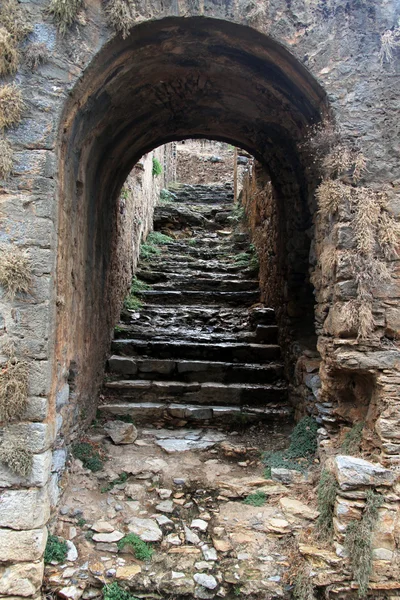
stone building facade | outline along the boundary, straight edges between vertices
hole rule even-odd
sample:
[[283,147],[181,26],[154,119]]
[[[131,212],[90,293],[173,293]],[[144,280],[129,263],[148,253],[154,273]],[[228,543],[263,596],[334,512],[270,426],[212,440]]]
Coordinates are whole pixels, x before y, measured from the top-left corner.
[[[151,205],[144,194],[134,194],[128,207],[122,186],[140,157],[162,144],[185,138],[204,137],[229,142],[251,152],[266,169],[253,185],[261,190],[251,212],[265,266],[265,296],[283,304],[281,320],[290,360],[296,367],[292,374],[294,397],[307,400],[329,431],[334,431],[338,420],[349,424],[361,417],[366,423],[365,456],[397,472],[400,455],[399,333],[399,266],[396,251],[386,257],[390,276],[372,290],[373,335],[364,340],[342,318],[344,304],[354,298],[354,274],[348,267],[345,253],[353,244],[348,205],[338,203],[328,227],[323,224],[315,193],[321,180],[304,145],[311,128],[322,121],[335,121],[341,140],[363,154],[367,163],[361,181],[363,187],[386,195],[384,214],[399,217],[399,57],[395,48],[382,47],[382,36],[396,31],[400,8],[393,0],[350,2],[343,0],[222,0],[138,0],[132,3],[94,0],[79,3],[71,24],[61,33],[49,12],[48,0],[31,0],[16,5],[29,29],[19,42],[20,67],[4,69],[0,94],[5,150],[12,161],[11,173],[2,180],[0,236],[3,256],[21,251],[31,271],[29,291],[12,296],[3,285],[0,298],[0,331],[4,366],[23,362],[27,369],[28,400],[19,418],[8,417],[1,425],[1,446],[4,453],[11,445],[32,463],[18,474],[3,461],[0,467],[0,596],[37,596],[42,574],[42,560],[47,534],[46,524],[58,496],[59,473],[63,471],[68,445],[93,417],[105,354],[130,276],[139,236],[150,227]],[[309,272],[327,268],[320,261],[328,242],[337,254],[329,276],[310,279]],[[21,114],[7,120],[4,96],[12,85],[15,107],[22,99]],[[32,44],[43,53],[37,65],[25,59]],[[275,225],[275,232],[267,242],[261,232],[266,221]],[[398,516],[398,499],[394,487],[391,509]],[[140,185],[134,172],[127,189]],[[391,542],[393,551],[397,536],[393,525]],[[329,455],[329,442],[320,441]]]

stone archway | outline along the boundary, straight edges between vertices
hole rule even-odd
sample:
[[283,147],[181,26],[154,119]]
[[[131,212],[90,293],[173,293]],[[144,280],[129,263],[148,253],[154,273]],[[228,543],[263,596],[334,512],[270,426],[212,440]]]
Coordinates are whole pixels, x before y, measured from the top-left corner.
[[[101,50],[76,86],[65,109],[60,132],[60,233],[58,263],[58,292],[64,303],[59,309],[57,332],[57,389],[61,389],[72,367],[78,374],[74,381],[73,397],[79,399],[80,411],[88,399],[87,413],[92,412],[98,377],[126,283],[122,261],[116,258],[116,197],[129,171],[142,154],[165,142],[190,137],[209,137],[229,142],[247,149],[264,164],[281,204],[290,202],[285,211],[296,213],[297,227],[302,230],[310,226],[309,197],[316,182],[307,180],[304,161],[298,149],[310,126],[319,121],[327,109],[324,91],[306,69],[281,46],[269,38],[249,28],[219,20],[193,17],[185,19],[169,18],[138,25],[125,40],[115,38]],[[71,420],[76,404],[70,401],[69,412]]]
[[[334,8],[304,7],[302,2],[287,3],[287,9],[272,1],[256,29],[231,22],[248,23],[240,10],[241,2],[207,3],[200,9],[190,2],[155,7],[155,16],[208,13],[217,19],[172,17],[138,24],[127,39],[111,38],[98,2],[88,7],[89,26],[77,25],[66,39],[56,41],[55,27],[47,22],[41,4],[26,2],[39,41],[42,34],[54,57],[51,72],[18,72],[20,85],[29,103],[22,125],[6,132],[17,158],[13,177],[6,187],[1,208],[6,217],[1,229],[5,242],[26,248],[34,264],[33,293],[28,302],[1,297],[2,330],[29,359],[29,409],[21,420],[3,427],[3,440],[19,443],[33,456],[31,473],[20,477],[1,464],[1,486],[5,489],[0,536],[2,577],[30,582],[27,595],[35,596],[41,576],[41,559],[46,541],[46,523],[49,517],[49,497],[56,502],[59,474],[65,465],[66,445],[79,429],[79,420],[92,411],[106,348],[127,276],[117,255],[116,198],[127,173],[142,153],[166,141],[191,136],[213,137],[246,147],[265,165],[282,205],[293,197],[303,226],[307,221],[307,199],[315,183],[306,177],[304,160],[297,150],[308,125],[318,120],[326,111],[325,93],[316,80],[321,81],[348,138],[359,138],[360,146],[371,161],[366,181],[379,187],[391,185],[390,208],[398,216],[398,150],[396,145],[397,107],[392,64],[379,65],[379,35],[397,22],[396,6],[364,6],[338,1]],[[321,326],[323,351],[349,372],[342,389],[353,391],[353,372],[378,373],[379,407],[377,400],[379,460],[396,468],[398,461],[397,427],[398,421],[398,351],[374,342],[359,349],[356,342],[336,348]],[[377,294],[381,330],[398,331],[398,286],[393,282]],[[52,279],[58,242],[57,297]],[[346,225],[338,223],[343,248],[346,243]],[[345,299],[347,279],[336,287]],[[296,59],[272,37],[291,47]],[[8,572],[8,565],[23,560],[23,564]]]

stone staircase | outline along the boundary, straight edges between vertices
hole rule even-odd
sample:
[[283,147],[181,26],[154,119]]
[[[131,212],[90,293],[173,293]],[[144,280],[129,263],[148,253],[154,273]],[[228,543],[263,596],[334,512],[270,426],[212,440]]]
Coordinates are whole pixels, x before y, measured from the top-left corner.
[[108,362],[108,372],[103,391],[102,413],[116,416],[129,415],[139,424],[166,421],[172,424],[195,423],[242,424],[288,418],[290,414],[273,310],[260,305],[257,272],[251,264],[236,257],[250,248],[247,234],[236,232],[232,225],[233,195],[231,186],[182,185],[174,188],[173,200],[156,208],[154,219],[154,229],[169,235],[175,240],[159,246],[162,254],[140,261],[137,276],[152,287],[140,293],[143,306],[139,312],[124,310],[112,344],[112,354]]

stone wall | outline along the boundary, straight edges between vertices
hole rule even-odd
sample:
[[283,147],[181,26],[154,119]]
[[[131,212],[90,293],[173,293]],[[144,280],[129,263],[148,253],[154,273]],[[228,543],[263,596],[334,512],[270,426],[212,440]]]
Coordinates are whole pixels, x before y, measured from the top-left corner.
[[267,306],[274,307],[279,328],[279,340],[283,353],[287,378],[289,383],[289,395],[298,417],[313,409],[319,396],[320,380],[318,373],[320,360],[320,356],[317,350],[317,339],[314,322],[314,298],[309,276],[310,249],[313,235],[311,207],[299,201],[299,194],[296,194],[296,183],[288,178],[285,187],[278,192],[274,187],[266,169],[261,164],[255,163],[254,167],[245,175],[243,189],[240,200],[246,214],[246,223],[250,230],[260,263],[260,285],[262,302]]
[[[0,88],[15,81],[24,101],[22,115],[4,129],[13,158],[12,175],[2,182],[0,239],[8,248],[25,250],[33,267],[30,293],[10,299],[2,289],[0,300],[0,325],[2,348],[12,342],[17,356],[29,363],[29,410],[22,420],[2,426],[3,445],[13,443],[33,454],[32,468],[28,476],[15,476],[2,464],[1,474],[5,506],[13,505],[14,516],[5,509],[0,531],[0,561],[6,567],[24,557],[25,563],[2,571],[0,595],[19,596],[26,581],[25,596],[35,596],[40,576],[49,506],[50,465],[55,472],[64,461],[65,452],[50,450],[63,425],[57,405],[66,411],[64,427],[80,415],[84,404],[94,405],[95,384],[103,366],[103,347],[109,336],[125,284],[118,282],[118,233],[129,237],[131,229],[123,227],[119,193],[134,164],[145,153],[166,142],[191,137],[212,137],[247,149],[267,166],[274,190],[285,203],[292,194],[293,206],[312,206],[310,195],[315,179],[307,167],[307,158],[299,148],[311,124],[332,112],[345,138],[356,142],[369,161],[364,183],[375,188],[388,187],[392,212],[399,214],[398,78],[399,58],[396,50],[381,63],[381,34],[397,25],[400,7],[390,0],[362,2],[301,0],[256,3],[245,0],[161,2],[154,0],[137,2],[125,25],[135,26],[134,33],[123,37],[110,29],[104,5],[98,0],[86,2],[63,36],[48,13],[48,0],[21,2],[26,13],[20,21],[33,26],[20,45],[44,44],[47,56],[36,68],[22,60],[16,74],[4,74]],[[328,331],[323,315],[335,304],[330,285],[317,290],[317,345],[323,360],[321,392],[334,410],[344,388],[350,406],[358,403],[365,387],[361,380],[366,372],[374,384],[366,420],[371,421],[369,449],[381,461],[396,468],[400,458],[398,432],[399,411],[398,348],[394,334],[398,327],[398,262],[393,261],[391,282],[376,291],[376,317],[382,331],[375,343],[367,346]],[[346,278],[332,283],[340,302],[351,286]],[[346,244],[346,225],[334,222],[340,243]],[[336,387],[338,370],[343,375],[341,387]],[[83,349],[78,363],[75,358],[77,348]],[[38,515],[32,505],[42,507]],[[317,249],[312,264],[320,257]]]

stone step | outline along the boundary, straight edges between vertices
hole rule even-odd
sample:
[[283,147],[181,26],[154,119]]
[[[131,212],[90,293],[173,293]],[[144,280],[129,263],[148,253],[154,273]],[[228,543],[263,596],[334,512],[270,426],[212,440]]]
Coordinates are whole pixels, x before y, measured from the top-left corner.
[[214,344],[169,340],[165,342],[150,341],[134,339],[120,339],[112,341],[112,353],[128,356],[147,356],[153,358],[161,358],[203,360],[212,361],[235,362],[264,363],[268,361],[280,359],[280,346],[273,344],[268,344],[224,343]]
[[[198,260],[191,261],[187,261],[187,257],[182,256],[182,260],[162,260],[162,267],[163,273],[171,273],[175,274],[178,271],[185,275],[194,272],[199,273],[203,276],[208,273],[213,273],[216,275],[223,275],[225,279],[232,277],[233,274],[238,277],[249,278],[254,275],[254,269],[246,268],[242,266],[227,262]],[[153,272],[157,272],[160,267],[160,261],[153,260],[149,261],[141,261],[141,267],[137,273],[138,278],[142,278],[142,273],[147,274]],[[150,279],[145,280],[150,282]]]
[[[236,273],[195,270],[193,265],[192,269],[179,268],[179,273],[172,269],[166,270],[164,262],[162,262],[162,270],[145,269],[141,269],[136,272],[136,275],[139,279],[151,284],[163,282],[171,281],[184,285],[188,280],[192,281],[194,278],[207,284],[214,281],[223,282],[228,282],[240,280],[241,282],[246,281],[251,281],[256,283],[258,288],[258,280],[250,279],[247,273],[244,274],[240,272]],[[160,269],[160,264],[156,266]]]
[[116,376],[126,377],[135,376],[141,379],[178,379],[185,382],[192,382],[196,381],[201,383],[209,381],[224,383],[271,383],[276,382],[284,377],[284,366],[280,363],[271,363],[264,365],[248,363],[230,363],[220,362],[161,359],[150,359],[126,357],[114,355],[108,359],[108,369]]
[[258,301],[260,294],[259,290],[251,291],[239,291],[235,292],[223,291],[169,290],[165,291],[161,290],[147,290],[140,293],[140,297],[145,301],[155,304],[181,304],[183,303],[208,305],[212,304],[227,305],[236,305],[250,306]]
[[199,291],[212,292],[214,291],[232,293],[237,292],[246,292],[257,291],[258,295],[259,285],[258,280],[250,279],[234,279],[222,280],[217,277],[197,277],[195,274],[190,277],[179,277],[179,275],[168,277],[166,281],[157,282],[152,284],[151,291],[181,291],[182,293],[192,291]]
[[158,327],[169,328],[170,330],[183,328],[190,329],[197,328],[200,333],[223,333],[230,331],[232,334],[240,331],[249,330],[249,324],[250,320],[248,310],[243,308],[212,306],[165,305],[145,304],[139,312],[124,310],[121,316],[120,326],[127,325],[138,325],[141,327],[154,328]]
[[192,421],[198,423],[211,421],[224,426],[231,424],[239,427],[262,421],[267,422],[277,421],[282,425],[292,417],[293,409],[287,404],[269,404],[264,407],[241,407],[230,405],[219,406],[215,405],[203,405],[148,402],[139,402],[134,404],[125,402],[115,402],[99,405],[99,409],[103,414],[117,417],[122,416],[131,416],[134,422],[139,425],[156,422],[158,420],[165,420],[169,421],[180,420]]
[[252,343],[277,343],[278,328],[274,325],[267,326],[263,326],[262,331],[262,335],[259,334],[260,326],[255,332],[247,331],[242,331],[225,333],[225,331],[217,332],[210,331],[206,329],[202,331],[198,328],[176,327],[176,325],[169,326],[167,321],[163,327],[161,324],[148,323],[147,327],[144,325],[140,326],[136,323],[132,325],[121,324],[114,332],[114,339],[135,339],[167,342],[171,340],[180,341],[200,342],[210,344],[229,342],[234,343],[238,342],[251,344]]
[[209,381],[201,383],[194,382],[148,380],[136,380],[125,379],[104,382],[104,395],[108,398],[122,398],[126,401],[135,402],[156,402],[167,401],[176,403],[187,402],[194,404],[234,405],[239,406],[247,405],[252,406],[263,406],[269,403],[285,402],[287,398],[287,389],[283,383],[269,384],[232,383],[228,384]]

